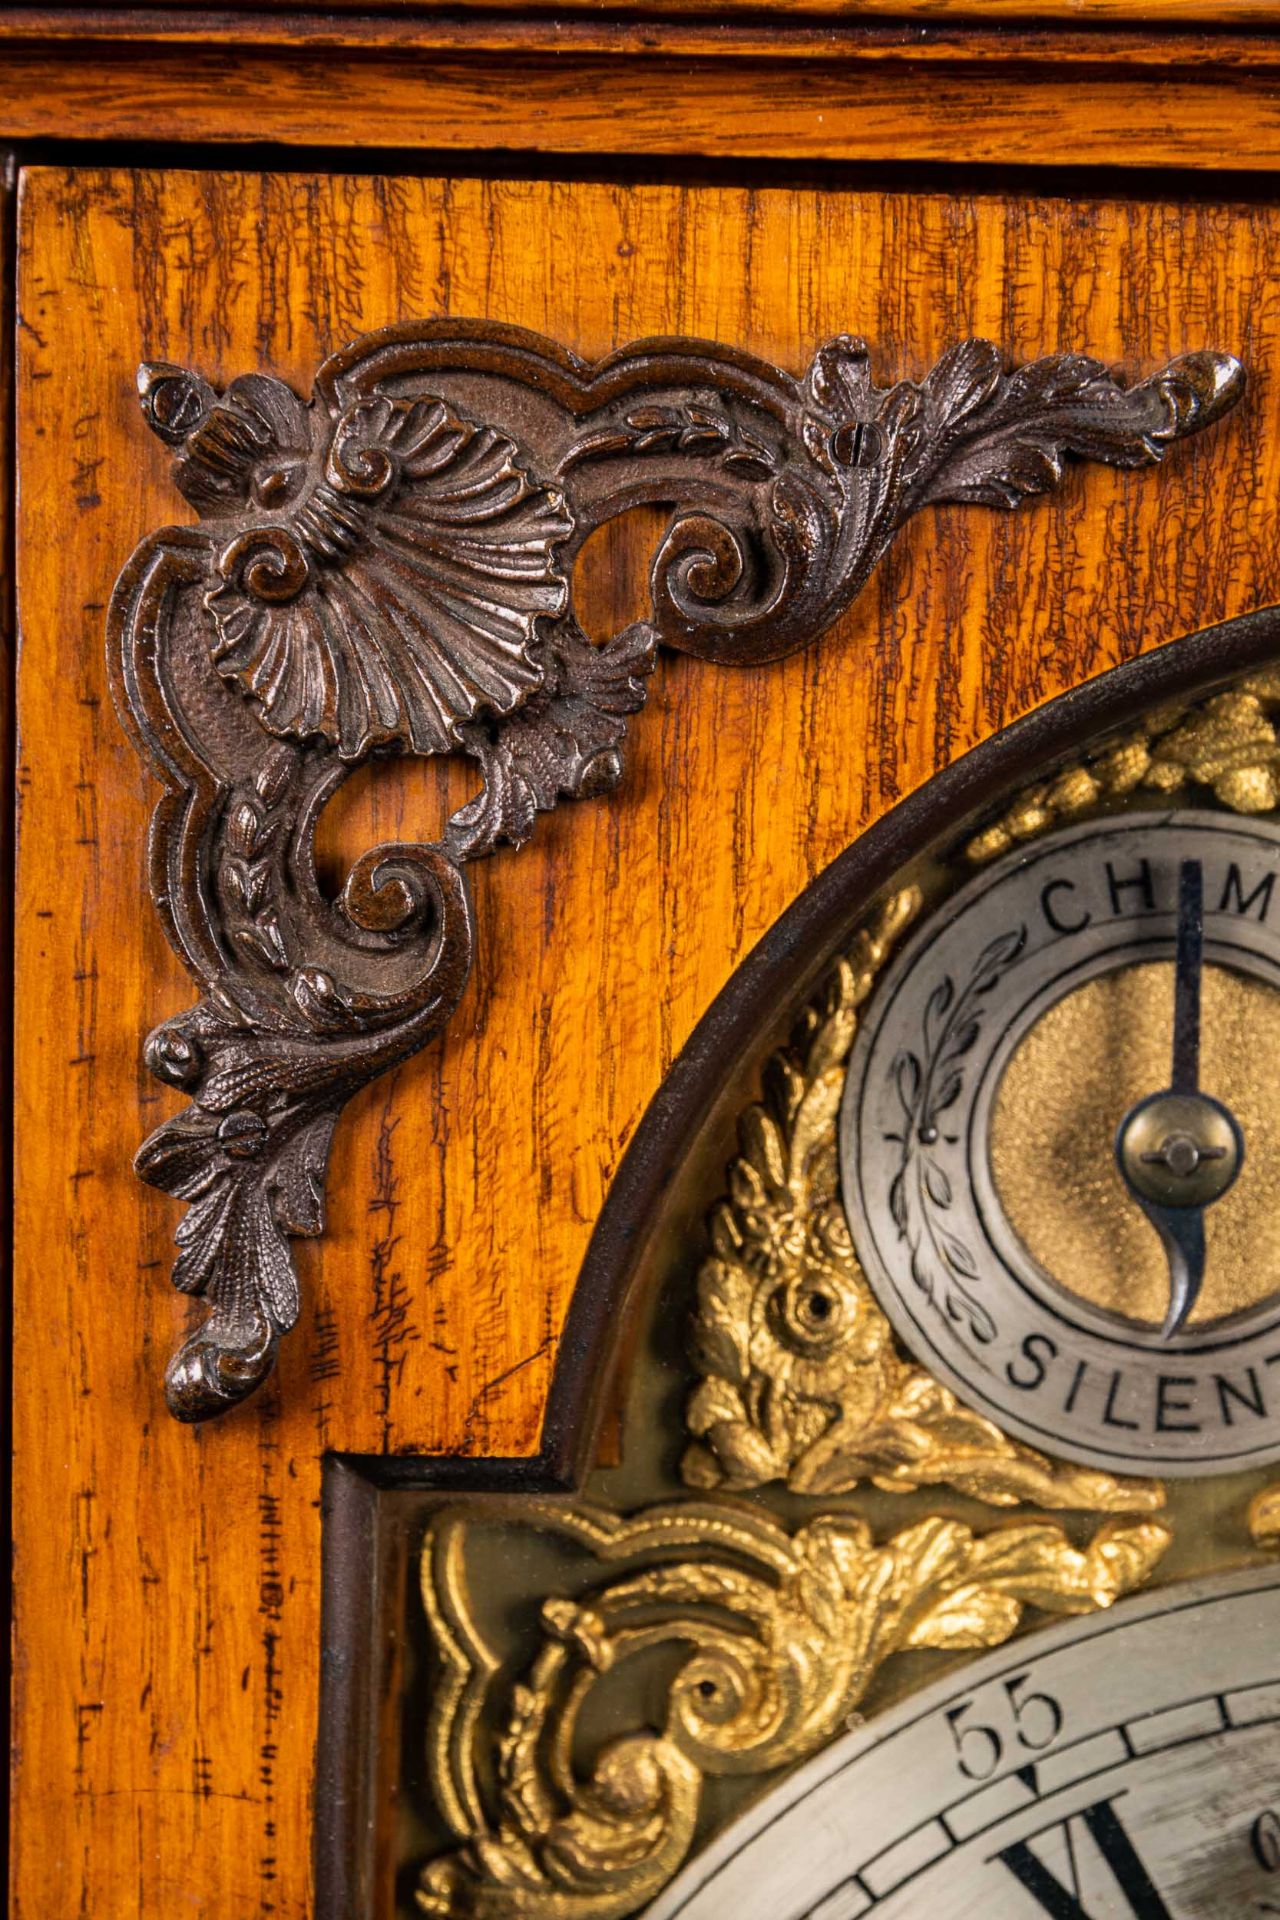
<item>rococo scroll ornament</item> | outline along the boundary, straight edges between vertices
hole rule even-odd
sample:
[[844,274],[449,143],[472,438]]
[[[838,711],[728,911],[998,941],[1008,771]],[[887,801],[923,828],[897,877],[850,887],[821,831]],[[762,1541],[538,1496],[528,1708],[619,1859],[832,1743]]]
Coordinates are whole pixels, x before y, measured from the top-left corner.
[[[602,1509],[523,1506],[518,1519],[576,1543],[611,1571],[584,1599],[543,1604],[539,1650],[514,1686],[477,1626],[466,1569],[467,1511],[448,1509],[431,1526],[422,1558],[423,1593],[439,1664],[426,1743],[433,1798],[458,1844],[425,1867],[417,1894],[419,1907],[437,1920],[620,1920],[641,1910],[673,1876],[693,1844],[704,1780],[763,1773],[814,1754],[848,1723],[880,1666],[895,1653],[929,1648],[959,1652],[1000,1645],[1017,1629],[1027,1608],[1068,1616],[1106,1607],[1145,1582],[1169,1543],[1168,1529],[1158,1520],[1107,1519],[1079,1549],[1056,1522],[1030,1517],[979,1535],[959,1521],[931,1515],[876,1543],[866,1522],[850,1511],[822,1513],[791,1531],[767,1514],[718,1501],[653,1506],[627,1519]],[[627,1657],[664,1645],[684,1655],[666,1693],[665,1723],[596,1746],[586,1779],[576,1758],[592,1694]],[[497,1695],[501,1717],[492,1765],[485,1765],[486,1711]]]
[[[1093,359],[1060,354],[1006,374],[993,345],[971,340],[948,351],[924,381],[877,389],[864,343],[844,337],[822,348],[801,381],[735,350],[676,340],[645,343],[590,368],[551,343],[512,328],[444,320],[394,327],[361,339],[323,365],[308,403],[277,378],[249,373],[218,392],[195,372],[146,365],[138,381],[147,424],[175,450],[175,481],[202,519],[144,540],[120,577],[109,624],[117,704],[166,789],[152,822],[150,887],[167,934],[201,988],[197,1006],[159,1025],[146,1044],[150,1070],[189,1093],[191,1105],[152,1134],[136,1158],[141,1177],[187,1203],[173,1280],[209,1311],[167,1368],[170,1409],[195,1421],[236,1403],[264,1379],[300,1305],[289,1237],[320,1233],[329,1139],[341,1105],[363,1083],[409,1056],[445,1024],[466,982],[474,944],[465,863],[529,835],[538,812],[618,785],[624,730],[662,645],[722,664],[763,664],[804,645],[844,612],[903,523],[920,508],[949,501],[1009,508],[1059,482],[1066,454],[1137,468],[1227,412],[1243,391],[1240,365],[1222,353],[1193,353],[1127,390]],[[355,766],[375,756],[461,752],[477,761],[482,785],[434,845],[381,845],[358,861],[336,900],[317,884],[312,842],[320,810]],[[603,522],[642,502],[676,503],[651,569],[651,616],[593,645],[574,618],[572,576],[581,543]]]

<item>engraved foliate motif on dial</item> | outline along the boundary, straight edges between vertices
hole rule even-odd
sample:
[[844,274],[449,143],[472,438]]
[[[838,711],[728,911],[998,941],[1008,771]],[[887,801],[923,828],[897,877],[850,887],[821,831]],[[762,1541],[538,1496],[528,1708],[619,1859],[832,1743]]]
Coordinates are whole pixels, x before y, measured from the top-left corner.
[[[1007,1430],[1057,1455],[1116,1470],[1198,1475],[1280,1458],[1280,1109],[1273,1088],[1280,1038],[1280,831],[1269,822],[1198,811],[1126,813],[1050,834],[983,872],[923,921],[870,1000],[849,1066],[841,1122],[842,1188],[858,1254],[872,1286],[908,1349],[966,1400]],[[1139,1179],[1177,1185],[1179,1154],[1198,1155],[1174,1128],[1147,1142],[1133,1115],[1171,1085],[1171,1039],[1188,1006],[1185,960],[1188,878],[1195,880],[1195,1096],[1218,1131],[1203,1134],[1198,1180],[1211,1205],[1152,1212],[1124,1175],[1116,1137],[1129,1138]],[[1177,1252],[1157,1227],[1169,1220],[1202,1236],[1193,1284],[1178,1290]],[[1233,1156],[1229,1177],[1204,1185],[1214,1156]]]

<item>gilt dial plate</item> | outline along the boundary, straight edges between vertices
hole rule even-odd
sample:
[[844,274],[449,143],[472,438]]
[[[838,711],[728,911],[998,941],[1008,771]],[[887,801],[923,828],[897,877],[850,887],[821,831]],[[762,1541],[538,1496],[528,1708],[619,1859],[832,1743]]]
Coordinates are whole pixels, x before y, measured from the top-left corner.
[[[1280,1017],[1280,832],[1269,822],[1207,811],[1131,812],[1054,832],[981,873],[923,921],[868,1003],[847,1076],[841,1127],[842,1187],[859,1259],[906,1347],[971,1405],[1049,1453],[1113,1470],[1198,1475],[1280,1458],[1280,1134],[1272,1112]],[[1114,1158],[1115,1130],[1134,1100],[1167,1086],[1179,872],[1191,860],[1203,871],[1203,1088],[1239,1113],[1246,1149],[1239,1181],[1206,1215],[1206,1277],[1195,1311],[1177,1334],[1164,1336],[1167,1261],[1155,1231],[1125,1189]]]

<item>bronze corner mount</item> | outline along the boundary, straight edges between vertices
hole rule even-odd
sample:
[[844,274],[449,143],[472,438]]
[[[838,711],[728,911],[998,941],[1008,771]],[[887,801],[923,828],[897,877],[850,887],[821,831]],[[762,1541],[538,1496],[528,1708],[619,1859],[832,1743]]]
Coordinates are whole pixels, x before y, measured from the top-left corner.
[[[1059,354],[1007,372],[994,345],[973,339],[951,348],[922,382],[876,387],[866,344],[844,336],[822,347],[802,380],[734,349],[681,340],[647,341],[590,366],[535,334],[485,323],[434,321],[395,326],[361,338],[323,364],[308,402],[276,377],[250,372],[218,392],[197,374],[163,363],[143,367],[138,383],[147,424],[174,450],[174,481],[202,518],[144,539],[117,582],[108,629],[116,704],[164,790],[152,823],[149,883],[167,934],[201,989],[196,1005],[157,1026],[145,1044],[148,1067],[191,1098],[143,1144],[135,1165],[144,1179],[186,1203],[173,1282],[208,1302],[208,1315],[168,1365],[170,1411],[193,1422],[230,1408],[263,1381],[300,1305],[289,1238],[323,1231],[325,1170],[334,1122],[353,1091],[413,1053],[445,1025],[466,984],[474,948],[466,862],[529,837],[538,812],[618,785],[627,716],[639,709],[660,646],[726,665],[764,664],[807,644],[845,611],[907,518],[941,502],[1009,508],[1058,484],[1068,455],[1139,468],[1228,412],[1244,390],[1240,363],[1221,352],[1192,353],[1128,389],[1092,358]],[[336,900],[317,883],[312,844],[321,809],[353,769],[370,758],[448,753],[473,757],[482,783],[435,844],[379,845],[358,860]],[[575,557],[594,528],[638,504],[676,503],[651,567],[651,616],[594,644],[573,613]]]

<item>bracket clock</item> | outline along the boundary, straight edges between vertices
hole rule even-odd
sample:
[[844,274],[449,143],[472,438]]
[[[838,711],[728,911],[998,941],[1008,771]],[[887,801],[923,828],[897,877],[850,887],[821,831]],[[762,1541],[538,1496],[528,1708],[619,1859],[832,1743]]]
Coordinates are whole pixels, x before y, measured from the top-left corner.
[[[55,11],[0,27],[20,74],[79,99],[95,128],[57,146],[14,81],[10,196],[15,633],[14,1916],[187,1913],[202,1920],[972,1920],[1234,1920],[1280,1912],[1280,464],[1280,237],[1267,102],[1275,27],[1220,7],[1154,26],[1125,4],[1012,24],[988,5],[693,15],[655,2],[636,12],[249,11],[201,21]],[[1144,129],[1140,175],[1088,111],[1118,76]]]

